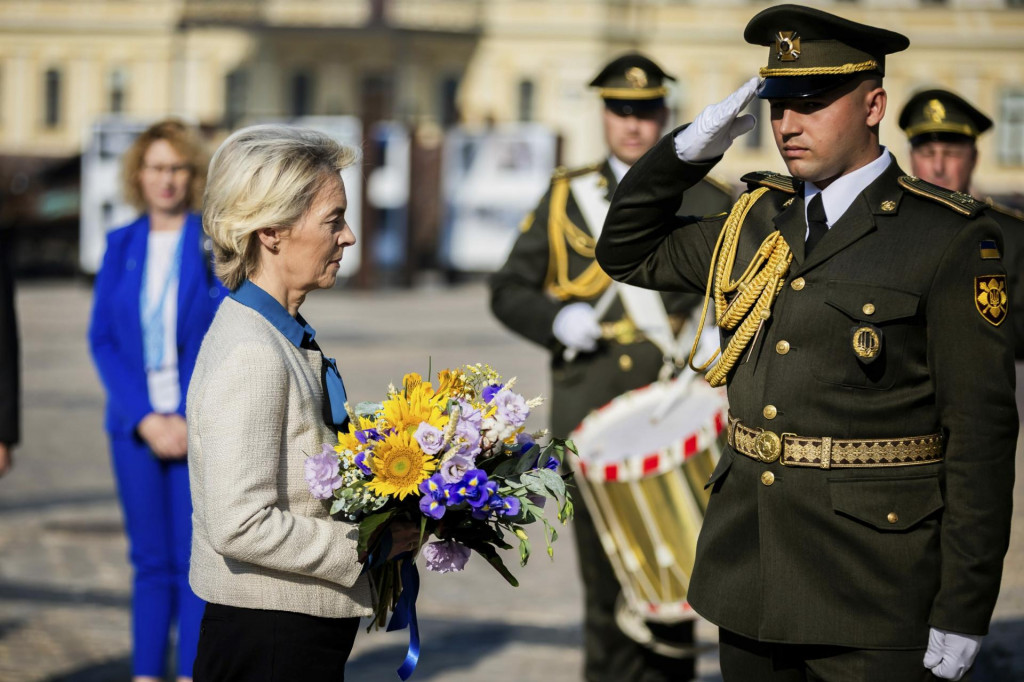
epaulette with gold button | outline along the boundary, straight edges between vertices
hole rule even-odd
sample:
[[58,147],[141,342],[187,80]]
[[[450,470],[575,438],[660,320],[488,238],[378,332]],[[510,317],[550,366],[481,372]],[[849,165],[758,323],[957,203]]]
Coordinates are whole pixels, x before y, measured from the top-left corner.
[[975,217],[989,206],[967,194],[956,191],[951,191],[928,182],[914,176],[904,175],[898,179],[899,185],[913,194],[926,198],[941,204],[967,217]]
[[741,177],[741,182],[746,184],[752,189],[756,186],[761,186],[782,191],[791,194],[796,194],[796,182],[794,178],[770,171],[757,171],[748,173]]
[[991,197],[985,198],[985,203],[993,210],[997,212],[1020,220],[1024,220],[1024,211],[995,202]]
[[598,163],[571,169],[564,166],[560,166],[556,167],[552,174],[552,181],[567,179],[571,179],[580,176],[599,171],[601,167],[602,163]]

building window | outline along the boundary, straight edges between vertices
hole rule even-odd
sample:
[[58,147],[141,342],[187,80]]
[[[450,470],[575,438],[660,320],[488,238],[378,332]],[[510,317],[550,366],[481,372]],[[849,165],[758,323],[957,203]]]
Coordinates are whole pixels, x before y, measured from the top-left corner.
[[248,75],[246,71],[237,69],[228,73],[225,78],[224,122],[227,128],[232,129],[236,127],[245,115],[248,91]]
[[995,126],[1000,135],[998,147],[999,161],[1005,165],[1019,166],[1024,165],[1024,91],[1014,91],[1003,94],[1000,110],[1000,122]]
[[441,83],[440,120],[442,127],[446,128],[458,124],[460,118],[457,101],[457,96],[459,84],[459,78],[453,75],[443,78]]
[[109,82],[109,110],[111,113],[118,114],[123,112],[125,103],[127,86],[127,79],[123,69],[115,69],[110,73]]
[[55,128],[61,124],[61,74],[58,69],[52,68],[45,71],[44,82],[44,123],[47,128]]
[[936,6],[936,7],[949,5],[948,4],[947,0],[920,0],[921,5],[926,6]]
[[527,80],[521,80],[518,87],[519,120],[523,122],[529,122],[534,120],[534,103],[535,87],[533,81]]
[[304,71],[293,73],[291,80],[290,89],[290,113],[292,117],[301,117],[313,114],[314,84],[312,75]]

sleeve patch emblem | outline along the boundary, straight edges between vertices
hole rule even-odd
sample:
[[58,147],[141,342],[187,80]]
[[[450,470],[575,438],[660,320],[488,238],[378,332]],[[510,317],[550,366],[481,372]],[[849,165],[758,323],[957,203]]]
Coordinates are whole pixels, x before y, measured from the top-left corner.
[[982,240],[979,245],[980,249],[980,255],[981,259],[998,259],[1002,258],[995,240]]
[[975,278],[974,293],[976,308],[984,319],[995,326],[999,326],[1006,318],[1008,307],[1008,297],[1006,289],[1005,275],[990,275]]

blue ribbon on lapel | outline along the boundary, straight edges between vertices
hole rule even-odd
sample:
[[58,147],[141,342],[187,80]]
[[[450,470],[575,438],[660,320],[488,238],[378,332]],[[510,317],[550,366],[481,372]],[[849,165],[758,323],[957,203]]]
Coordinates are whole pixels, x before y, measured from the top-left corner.
[[404,629],[408,626],[410,630],[410,642],[404,662],[397,670],[399,677],[404,681],[409,679],[416,668],[420,654],[420,639],[415,606],[419,588],[419,578],[414,557],[409,553],[402,555],[404,559],[400,572],[402,583],[402,590],[390,622],[386,628],[388,632]]

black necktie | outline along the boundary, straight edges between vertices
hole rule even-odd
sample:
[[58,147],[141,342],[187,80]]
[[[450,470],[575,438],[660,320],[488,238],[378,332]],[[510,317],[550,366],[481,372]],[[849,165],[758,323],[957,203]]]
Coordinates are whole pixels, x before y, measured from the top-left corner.
[[808,205],[807,210],[807,217],[809,230],[805,246],[805,256],[809,255],[814,247],[828,231],[827,216],[823,206],[823,202],[819,191],[812,199]]

